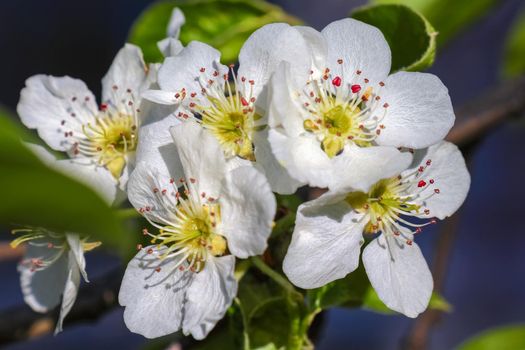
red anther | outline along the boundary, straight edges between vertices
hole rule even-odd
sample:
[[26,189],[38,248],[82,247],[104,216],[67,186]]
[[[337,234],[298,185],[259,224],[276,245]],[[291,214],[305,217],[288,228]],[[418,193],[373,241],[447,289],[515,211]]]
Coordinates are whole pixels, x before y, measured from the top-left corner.
[[361,70],[357,70],[356,73],[358,75],[359,75],[363,72]]
[[354,136],[351,135],[346,138],[349,140],[353,140]]
[[379,84],[381,87],[385,86],[385,83],[381,81],[380,80]]
[[141,250],[143,248],[142,244],[137,244],[136,248],[137,250]]
[[90,97],[88,96],[86,96],[85,99],[86,102],[90,101]]
[[203,67],[201,67],[200,70],[201,73],[205,72],[205,68]]
[[64,120],[63,120],[61,121],[61,125],[63,125],[67,122]]
[[420,180],[418,183],[418,187],[420,188],[426,186],[427,183],[423,180]]
[[69,114],[72,116],[70,117],[76,117],[76,114],[74,113]]
[[210,197],[209,196],[208,201],[212,202],[216,200],[214,199],[216,198]]
[[107,104],[103,103],[100,105],[100,110],[105,111],[107,110],[108,106]]
[[202,88],[201,91],[202,94],[205,94],[206,93],[206,89],[204,88]]
[[365,78],[364,81],[364,82],[368,84],[369,83],[369,79]]
[[189,105],[190,108],[193,108],[197,105],[193,102],[191,102]]
[[180,95],[181,94],[177,93],[174,95],[177,100],[180,96]]
[[313,91],[312,91],[309,93],[310,97],[314,97],[315,95]]
[[47,248],[51,249],[52,248],[54,247],[54,244],[50,242],[47,244]]
[[432,159],[430,159],[426,161],[426,165],[429,166],[430,166],[432,161],[430,160]]
[[335,134],[339,137],[342,135],[340,134],[342,133],[338,132]]
[[248,106],[249,104],[247,100],[243,97],[241,97],[241,102],[243,106]]
[[250,100],[250,102],[254,103],[256,100],[255,96],[254,98],[253,96]]
[[189,95],[193,98],[197,95],[195,94],[197,93],[193,92]]
[[395,236],[399,236],[400,234],[400,232],[399,231],[395,231],[393,232]]
[[228,65],[230,69],[233,69],[235,65],[232,63],[231,63]]
[[332,84],[337,87],[340,87],[342,82],[342,79],[338,76],[337,76],[332,80]]
[[161,191],[162,195],[165,195],[167,191],[168,190],[164,189]]
[[205,198],[206,196],[205,192],[202,192],[201,195],[202,198]]
[[252,85],[254,85],[255,81],[254,83],[254,80],[249,80],[249,84]]
[[179,266],[179,270],[182,271],[184,271],[184,267],[183,266]]
[[146,208],[145,206],[145,210],[148,212],[151,211],[151,207],[147,206]]
[[158,266],[155,270],[157,273],[161,271],[161,268],[159,267]]
[[376,134],[379,135],[381,134],[381,129],[376,129]]
[[112,88],[114,90],[118,90],[118,86],[117,85],[113,85]]
[[196,179],[194,178],[190,178],[190,182],[193,183],[197,182],[196,181]]
[[326,75],[323,75],[323,79],[326,80],[328,79],[328,75],[324,74]]
[[441,193],[440,192],[440,190],[438,189],[436,189],[433,191],[437,194]]
[[434,184],[435,180],[434,182],[434,179],[431,179],[429,180],[430,184]]
[[147,254],[152,254],[153,253],[153,249],[151,248],[150,247],[147,251]]
[[388,102],[387,104],[386,102],[383,106],[384,108],[388,108],[389,106]]
[[306,107],[308,107],[310,104],[307,102],[305,102],[304,105]]
[[338,64],[342,64],[343,62],[343,60],[342,59],[338,59],[337,62]]
[[153,191],[154,193],[158,193],[159,191],[159,189],[158,188],[154,188]]
[[126,91],[128,93],[132,93],[132,91],[129,87]]
[[386,128],[384,124],[380,124],[379,127],[381,129],[385,129]]
[[327,75],[330,71],[330,69],[329,68],[325,68],[325,72]]
[[416,228],[415,233],[418,234],[422,232],[422,228],[421,227],[417,227],[419,228]]
[[245,82],[246,81],[246,77],[242,76],[241,78],[241,82]]
[[429,209],[425,209],[424,212],[427,216],[428,215],[430,214],[430,210]]
[[173,184],[175,181],[173,178],[170,178],[170,184]]
[[422,166],[421,165],[418,169],[419,172],[423,172],[424,171],[424,167]]
[[148,235],[149,233],[147,229],[145,227],[142,231],[143,235]]
[[438,221],[434,218],[432,219],[431,219],[430,223],[432,224],[436,224],[437,222]]
[[219,74],[219,72],[218,71],[214,71],[213,74],[213,76],[217,77]]
[[376,96],[375,99],[377,101],[378,101],[382,98],[380,96]]
[[411,246],[413,243],[413,241],[412,240],[408,240],[407,239],[406,244]]
[[132,106],[133,105],[133,101],[128,101],[128,106]]
[[72,97],[71,101],[72,99],[72,102],[75,102],[77,99],[77,97]]
[[139,208],[139,213],[143,214],[144,212],[144,208]]
[[361,86],[357,84],[355,84],[351,86],[351,89],[352,93],[357,93],[361,90]]

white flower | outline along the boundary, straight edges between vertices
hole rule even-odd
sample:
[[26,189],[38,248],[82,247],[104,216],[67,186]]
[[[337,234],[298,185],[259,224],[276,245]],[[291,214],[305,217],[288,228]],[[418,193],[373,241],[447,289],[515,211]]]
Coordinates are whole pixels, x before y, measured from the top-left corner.
[[119,183],[123,190],[134,162],[134,154],[137,143],[137,132],[141,117],[139,107],[141,102],[140,95],[142,91],[150,86],[151,82],[139,48],[129,44],[120,50],[107,74],[102,81],[102,104],[98,108],[94,96],[82,81],[68,77],[55,77],[37,74],[26,81],[26,87],[22,90],[19,104],[17,110],[23,123],[28,127],[37,130],[39,135],[52,149],[65,152],[78,163],[93,171],[99,171],[98,177],[104,168],[111,173],[114,187]]
[[293,193],[301,183],[292,179],[272,154],[267,138],[268,133],[266,104],[268,91],[266,85],[270,76],[281,61],[293,62],[292,71],[297,74],[308,71],[311,66],[311,55],[310,48],[299,32],[288,25],[280,23],[267,25],[253,33],[243,46],[239,56],[239,68],[236,74],[233,70],[233,64],[229,68],[220,63],[220,52],[205,44],[193,41],[176,56],[166,58],[158,73],[158,83],[161,89],[147,91],[143,96],[152,101],[162,104],[179,106],[177,117],[182,120],[193,120],[199,123],[217,138],[228,160],[236,164],[255,164],[268,178],[273,190],[280,193]]
[[443,139],[453,124],[454,116],[450,99],[447,90],[438,78],[431,74],[421,73],[398,72],[389,76],[391,57],[390,49],[382,34],[377,28],[352,19],[343,19],[330,24],[320,33],[310,28],[296,27],[314,50],[313,65],[308,73],[299,74],[293,63],[283,62],[273,75],[269,87],[270,97],[269,105],[270,143],[276,156],[294,178],[311,186],[334,189],[352,188],[366,191],[368,187],[382,177],[393,175],[391,164],[400,162],[408,165],[411,157],[398,151],[397,147],[420,148],[427,147]]
[[63,321],[75,302],[79,287],[81,275],[88,283],[85,267],[84,251],[88,251],[98,246],[99,242],[90,243],[75,234],[60,234],[41,229],[20,229],[13,232],[22,234],[10,244],[14,247],[26,242],[27,248],[24,258],[18,266],[20,274],[21,287],[25,301],[34,311],[43,313],[54,309],[57,305],[61,305],[59,317],[55,330],[55,334],[61,332]]
[[150,338],[159,337],[182,329],[184,335],[192,334],[195,339],[203,339],[223,316],[236,294],[237,283],[233,276],[235,257],[243,258],[264,253],[276,208],[275,198],[265,177],[252,166],[242,166],[232,170],[227,170],[226,160],[217,141],[210,133],[193,122],[187,122],[170,129],[177,149],[168,156],[181,158],[169,164],[181,164],[183,168],[171,169],[180,179],[154,168],[160,159],[149,162],[149,157],[139,158],[137,167],[130,178],[128,192],[130,201],[159,232],[154,233],[144,230],[144,234],[150,237],[153,245],[143,248],[129,263],[125,273],[119,295],[119,303],[125,307],[124,320],[130,330]]
[[413,164],[406,170],[399,168],[398,175],[378,181],[368,192],[329,192],[317,199],[299,206],[292,240],[283,264],[283,270],[293,283],[302,288],[316,288],[343,277],[358,268],[360,248],[364,241],[363,234],[381,233],[365,247],[362,258],[369,279],[381,300],[391,309],[413,318],[426,309],[433,289],[432,276],[417,244],[413,242],[413,236],[421,231],[424,226],[436,222],[434,218],[442,219],[454,213],[464,201],[470,184],[470,178],[460,151],[452,143],[442,142],[425,150],[416,151]]

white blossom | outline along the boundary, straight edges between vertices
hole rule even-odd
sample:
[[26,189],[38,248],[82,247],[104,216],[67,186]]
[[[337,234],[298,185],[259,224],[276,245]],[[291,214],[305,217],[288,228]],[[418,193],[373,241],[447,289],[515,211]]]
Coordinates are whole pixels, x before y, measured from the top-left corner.
[[406,170],[399,166],[397,175],[379,180],[366,192],[359,191],[345,192],[329,191],[318,199],[302,204],[299,208],[292,240],[283,264],[283,270],[293,283],[302,288],[317,288],[337,279],[343,278],[358,267],[361,246],[364,242],[363,234],[367,236],[378,234],[365,248],[362,255],[363,263],[370,281],[382,301],[391,309],[413,318],[426,309],[433,289],[433,280],[425,260],[413,238],[426,226],[453,214],[464,201],[470,184],[470,178],[464,160],[456,146],[444,141],[427,149],[415,151],[413,164]]

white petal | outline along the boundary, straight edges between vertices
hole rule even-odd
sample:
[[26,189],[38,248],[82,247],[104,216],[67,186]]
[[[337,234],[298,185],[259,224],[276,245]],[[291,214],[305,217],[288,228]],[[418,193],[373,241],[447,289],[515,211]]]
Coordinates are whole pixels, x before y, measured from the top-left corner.
[[18,269],[20,276],[21,287],[25,302],[36,312],[46,312],[57,306],[60,302],[68,274],[68,263],[67,254],[63,254],[51,265],[43,270],[31,271],[31,265],[30,263],[32,259],[49,259],[59,250],[47,247],[46,242],[39,242],[43,246],[27,245],[27,250],[23,261],[18,265]]
[[84,252],[82,242],[77,234],[68,233],[66,236],[67,241],[70,251],[69,258],[74,258],[76,263],[77,268],[86,282],[89,282],[86,271],[85,270],[86,264],[84,256]]
[[268,130],[263,130],[265,131],[255,132],[253,140],[255,147],[255,153],[256,161],[255,165],[260,171],[264,173],[271,187],[272,191],[281,194],[291,194],[298,190],[296,189],[304,184],[292,178],[285,167],[281,165],[273,153],[268,138]]
[[363,251],[363,263],[370,281],[381,300],[391,309],[410,317],[415,317],[427,308],[433,289],[433,280],[426,262],[418,246],[414,243],[408,245],[390,236],[387,241],[383,235],[369,243]]
[[289,248],[283,263],[283,270],[293,284],[301,288],[309,289],[320,287],[330,282],[344,277],[358,267],[360,248],[363,242],[362,233],[366,220],[359,221],[361,215],[353,211],[343,198],[335,197],[331,194],[326,194],[318,199],[303,204],[298,208],[295,228]]
[[82,134],[82,124],[93,122],[98,110],[94,96],[82,81],[68,77],[56,77],[41,75],[36,75],[26,80],[26,86],[21,92],[20,102],[17,107],[17,111],[22,121],[28,128],[37,130],[39,135],[53,150],[66,151],[71,148],[71,143],[63,134],[71,131],[75,134]]
[[[385,85],[380,92],[381,101],[389,104],[383,122],[385,128],[376,140],[379,144],[399,147],[422,148],[427,147],[443,139],[453,125],[455,118],[448,90],[436,76],[428,73],[404,72],[399,72],[392,75],[385,81]],[[376,111],[376,114],[382,115],[384,107],[379,107],[380,111]]]
[[181,123],[174,115],[170,115],[160,120],[152,122],[142,126],[139,130],[139,140],[136,153],[137,163],[145,162],[150,167],[158,170],[161,174],[165,174],[177,180],[184,176],[182,166],[179,158],[177,154],[177,150],[170,132],[170,127],[177,125]]
[[[391,53],[388,44],[380,30],[375,27],[353,19],[346,18],[341,20],[335,21],[330,24],[322,30],[322,35],[325,37],[328,44],[328,52],[327,65],[333,75],[337,75],[343,78],[343,81],[350,79],[355,76],[357,70],[362,71],[361,77],[369,79],[371,84],[376,83],[385,79],[390,71],[391,59]],[[343,64],[337,64],[339,59],[343,60]]]
[[146,99],[146,100],[154,102],[158,104],[167,105],[173,105],[177,104],[177,100],[174,96],[175,93],[166,91],[158,90],[147,90],[142,93],[142,98]]
[[[145,65],[142,53],[139,47],[131,44],[126,44],[117,54],[108,72],[102,80],[102,94],[104,102],[111,102],[117,106],[122,104],[126,104],[129,99],[129,94],[127,90],[131,90],[133,95],[138,98],[141,94],[148,86],[147,66]],[[113,87],[117,87],[116,91]]]
[[235,169],[227,173],[223,181],[223,190],[220,197],[222,234],[227,238],[228,247],[232,254],[240,258],[245,258],[263,253],[267,246],[267,240],[271,232],[272,223],[276,210],[276,200],[265,177],[255,167],[244,166]]
[[[172,258],[160,260],[158,256],[164,251],[165,247],[158,251],[155,246],[149,246],[138,252],[128,265],[123,278],[119,294],[119,303],[125,307],[124,318],[127,327],[133,332],[138,333],[148,338],[154,338],[173,333],[179,330],[182,324],[185,295],[194,274],[186,270],[182,272],[176,266],[177,261]],[[150,248],[154,251],[151,255],[147,253]],[[156,268],[161,268],[157,273]]]
[[309,184],[310,186],[324,188],[330,184],[332,172],[332,165],[329,158],[322,150],[319,142],[315,139],[309,136],[289,137],[277,129],[271,129],[269,132],[269,140],[274,154],[279,161],[288,171],[293,178],[300,182]]
[[81,272],[77,263],[76,257],[74,251],[69,251],[68,264],[68,274],[64,288],[61,305],[59,317],[56,325],[54,333],[55,335],[59,333],[63,330],[63,323],[64,319],[71,310],[76,300],[77,295],[79,290]]
[[204,269],[200,272],[196,274],[187,292],[187,297],[186,304],[184,309],[185,315],[183,322],[183,333],[186,335],[191,334],[195,339],[200,340],[205,338],[218,321],[223,318],[226,311],[231,304],[237,292],[237,282],[234,277],[234,272],[235,258],[230,255],[216,258],[212,257],[207,261]]
[[[431,160],[431,165],[426,167],[420,178],[427,182],[427,187],[421,192],[420,197],[423,198],[430,196],[428,199],[422,201],[421,204],[430,210],[430,216],[443,219],[453,214],[463,203],[467,195],[470,185],[470,176],[463,157],[456,145],[445,141],[432,146],[425,150],[419,150],[415,152],[413,166],[403,174],[412,172],[421,166],[426,166],[427,160]],[[437,189],[439,189],[439,194],[431,194]],[[434,180],[434,184],[429,185],[430,179]],[[416,191],[417,189],[415,184],[413,190]]]
[[326,41],[324,36],[319,32],[311,27],[303,26],[295,26],[294,28],[301,33],[301,34],[307,42],[311,49],[313,57],[313,63],[318,69],[322,69],[326,67],[326,61],[328,53],[328,45]]
[[294,100],[294,87],[292,83],[290,63],[286,62],[282,62],[272,76],[269,83],[268,96],[269,103],[266,109],[268,113],[268,125],[272,128],[282,126],[286,131],[287,135],[292,136],[297,136],[304,132],[303,123],[303,118],[301,112],[301,107],[297,106]]
[[[184,87],[188,93],[196,92],[200,93],[202,87],[199,82],[199,77],[211,77],[215,70],[219,71],[219,76],[222,80],[222,75],[227,72],[228,68],[220,63],[220,52],[209,45],[196,41],[192,41],[177,55],[173,57],[167,57],[158,73],[158,82],[162,90],[167,91],[179,92]],[[204,73],[200,72],[201,68],[205,69]]]
[[391,147],[360,147],[353,145],[351,146],[346,146],[343,152],[332,159],[334,172],[332,181],[330,185],[330,189],[335,191],[348,192],[353,189],[367,192],[369,187],[381,179],[388,178],[399,174],[404,170],[409,167],[412,160],[412,155],[408,152],[400,152],[397,148]]
[[177,38],[179,37],[181,28],[185,23],[185,17],[183,13],[180,9],[176,7],[176,8],[173,9],[167,28],[167,35],[168,37]]
[[297,78],[301,80],[308,76],[312,63],[312,53],[306,41],[298,30],[284,23],[273,23],[264,26],[254,32],[245,42],[239,54],[239,65],[238,76],[254,81],[253,95],[258,96],[261,91],[273,72],[278,66],[281,61],[291,62],[292,79]]
[[205,193],[205,197],[219,198],[221,186],[221,182],[224,176],[226,163],[222,149],[217,140],[213,135],[196,123],[189,121],[170,128],[172,136],[177,148],[178,152],[187,180],[193,178],[197,180],[196,186],[199,193]]
[[180,53],[183,49],[184,47],[181,42],[177,39],[175,39],[170,37],[162,40],[157,43],[158,48],[162,52],[164,57],[168,57],[175,56]]
[[156,169],[151,167],[146,163],[140,162],[137,166],[130,177],[128,185],[128,198],[132,205],[149,219],[158,223],[165,224],[165,220],[176,217],[169,208],[174,207],[177,203],[176,195],[177,191],[177,182],[171,185],[169,175],[161,173]]

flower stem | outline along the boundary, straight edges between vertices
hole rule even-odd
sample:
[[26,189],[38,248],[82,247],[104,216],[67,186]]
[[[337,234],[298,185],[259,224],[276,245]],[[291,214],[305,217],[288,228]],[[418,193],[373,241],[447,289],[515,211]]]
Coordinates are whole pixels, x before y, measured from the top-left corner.
[[294,286],[284,277],[280,274],[267,265],[259,256],[255,256],[250,258],[254,266],[258,268],[262,272],[273,280],[287,291],[293,294],[300,294],[296,290]]
[[137,218],[141,216],[139,212],[134,208],[127,208],[125,209],[118,209],[116,212],[116,214],[120,219],[125,220],[135,218]]

